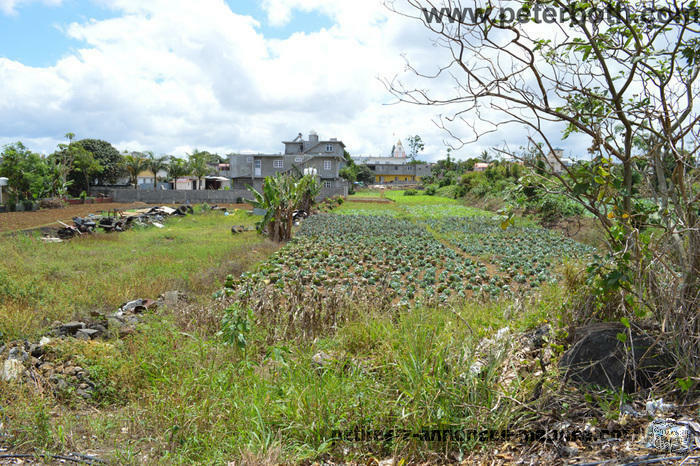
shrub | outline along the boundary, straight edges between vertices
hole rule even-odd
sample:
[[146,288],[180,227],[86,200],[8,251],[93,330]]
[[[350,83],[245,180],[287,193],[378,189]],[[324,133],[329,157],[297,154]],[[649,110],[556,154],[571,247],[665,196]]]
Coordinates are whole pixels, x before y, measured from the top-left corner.
[[46,198],[39,201],[39,207],[43,209],[56,209],[64,207],[65,204],[63,200],[59,198]]
[[413,196],[417,195],[417,191],[413,189],[407,189],[409,190],[405,190],[403,194],[405,196]]
[[425,190],[425,194],[431,196],[436,194],[437,189],[436,185],[432,184],[430,185],[428,185]]

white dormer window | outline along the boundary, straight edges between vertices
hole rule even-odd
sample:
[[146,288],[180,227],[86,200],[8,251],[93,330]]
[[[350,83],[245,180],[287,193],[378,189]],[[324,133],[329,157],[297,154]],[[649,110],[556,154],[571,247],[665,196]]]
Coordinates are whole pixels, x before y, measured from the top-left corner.
[[323,166],[324,170],[331,170],[332,168],[332,161],[330,160],[324,160]]
[[246,159],[247,164],[248,163],[252,163],[253,162],[253,158],[252,156],[248,156]]
[[284,167],[284,164],[283,159],[277,159],[273,161],[273,168],[278,169],[280,169]]
[[304,160],[303,159],[302,157],[295,157],[295,163],[300,163]]
[[323,184],[324,187],[327,188],[332,188],[332,182],[330,181],[324,181]]
[[326,152],[333,152],[334,150],[333,144],[327,144],[326,147]]

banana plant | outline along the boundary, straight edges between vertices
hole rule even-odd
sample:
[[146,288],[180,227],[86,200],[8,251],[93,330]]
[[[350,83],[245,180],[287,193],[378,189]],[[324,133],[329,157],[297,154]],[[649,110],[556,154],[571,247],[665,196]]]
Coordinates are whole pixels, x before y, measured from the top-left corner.
[[313,200],[320,190],[319,182],[313,177],[308,175],[298,178],[284,174],[280,174],[263,179],[262,193],[249,186],[248,188],[253,195],[254,199],[250,201],[253,206],[265,211],[263,219],[255,224],[259,233],[268,235],[272,241],[279,242],[291,239],[292,233],[294,211],[304,207],[309,208]]

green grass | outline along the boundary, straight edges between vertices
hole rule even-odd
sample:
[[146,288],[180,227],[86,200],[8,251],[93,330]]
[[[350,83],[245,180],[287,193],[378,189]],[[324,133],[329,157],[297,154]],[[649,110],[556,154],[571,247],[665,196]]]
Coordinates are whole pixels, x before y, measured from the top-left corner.
[[401,205],[459,205],[462,203],[458,200],[437,196],[431,196],[423,194],[418,194],[411,196],[404,196],[404,190],[392,190],[386,192],[386,198],[390,199]]
[[70,319],[87,311],[98,310],[103,311],[112,310],[125,301],[138,298],[154,298],[171,288],[195,294],[208,293],[221,286],[223,276],[237,269],[241,273],[249,263],[265,256],[272,248],[253,232],[232,236],[230,226],[236,224],[251,224],[255,219],[240,211],[228,217],[219,212],[167,219],[164,229],[150,228],[135,229],[122,233],[100,233],[58,244],[44,243],[37,234],[19,234],[0,237],[0,329],[5,338],[22,338],[35,335],[53,321]]
[[[353,442],[334,438],[334,433],[358,430],[415,432],[444,428],[484,430],[520,425],[532,416],[517,400],[529,400],[536,381],[526,374],[503,380],[510,367],[501,352],[478,354],[482,341],[506,326],[519,330],[531,328],[556,315],[566,291],[560,286],[544,286],[538,297],[529,297],[527,308],[512,312],[514,302],[503,299],[465,302],[439,308],[393,308],[380,312],[377,306],[356,304],[356,311],[314,338],[271,338],[276,329],[255,315],[244,351],[226,344],[218,330],[227,303],[203,298],[220,286],[224,275],[244,271],[277,248],[253,233],[231,236],[230,225],[255,222],[243,212],[231,217],[211,213],[170,220],[164,230],[147,229],[112,235],[101,235],[60,244],[43,244],[37,237],[15,236],[0,239],[0,329],[8,338],[33,337],[53,319],[65,319],[92,309],[111,309],[129,299],[155,296],[169,289],[179,289],[201,297],[194,307],[163,309],[146,316],[137,333],[124,339],[105,342],[66,340],[51,344],[49,352],[62,361],[71,357],[97,382],[96,396],[87,402],[70,393],[56,398],[49,390],[39,393],[32,384],[0,384],[0,414],[14,451],[24,452],[99,452],[100,457],[117,464],[224,464],[233,460],[255,464],[313,462],[327,459],[364,463],[388,457],[427,462],[483,447],[475,442],[429,444],[410,437]],[[452,200],[433,196],[405,196],[396,193],[394,204],[345,203],[333,212],[395,215],[427,222],[434,217],[477,216],[483,213]],[[322,308],[321,294],[300,303],[304,310]],[[332,357],[322,368],[312,360],[320,350]],[[485,363],[480,372],[470,370],[478,355]]]
[[347,197],[351,200],[354,198],[377,198],[382,197],[385,191],[383,190],[375,190],[366,189],[362,190],[359,190],[352,194]]
[[[526,327],[524,316],[508,319],[504,313],[508,303],[472,304],[452,312],[445,309],[423,309],[390,315],[368,314],[341,327],[336,334],[309,344],[268,346],[263,328],[253,328],[246,355],[210,337],[183,336],[171,315],[153,317],[129,340],[98,351],[94,342],[63,342],[61,352],[82,354],[80,362],[92,374],[100,373],[104,385],[118,388],[113,404],[86,418],[78,410],[62,409],[48,418],[40,414],[51,408],[33,395],[27,386],[9,393],[0,387],[0,400],[4,400],[9,432],[28,446],[51,451],[111,450],[108,459],[118,463],[138,463],[144,461],[138,452],[148,452],[151,461],[170,463],[222,463],[246,456],[256,464],[269,457],[276,462],[297,462],[316,459],[327,453],[340,460],[366,462],[370,456],[395,456],[413,459],[429,458],[431,447],[414,439],[398,438],[360,443],[334,439],[334,433],[360,430],[417,432],[439,428],[502,429],[527,416],[516,404],[498,396],[502,359],[496,356],[479,375],[469,371],[479,339],[507,325]],[[504,391],[515,397],[530,388],[526,380],[517,380]],[[323,368],[315,364],[311,357],[322,350],[334,358]],[[475,444],[454,442],[439,447],[446,451],[470,450]],[[473,336],[470,327],[480,330]]]

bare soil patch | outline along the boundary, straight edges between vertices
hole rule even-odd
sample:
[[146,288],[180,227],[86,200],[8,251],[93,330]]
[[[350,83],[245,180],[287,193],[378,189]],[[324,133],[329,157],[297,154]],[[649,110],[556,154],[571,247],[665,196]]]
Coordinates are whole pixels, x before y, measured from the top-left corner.
[[[4,232],[39,228],[49,226],[56,226],[57,221],[72,224],[72,218],[77,217],[83,217],[92,213],[96,214],[116,209],[119,210],[126,210],[146,207],[150,204],[140,202],[134,203],[114,203],[92,204],[70,205],[64,208],[58,209],[44,209],[34,212],[18,212],[0,213],[0,232]],[[219,206],[229,208],[248,209],[251,207],[246,204],[219,204]]]

